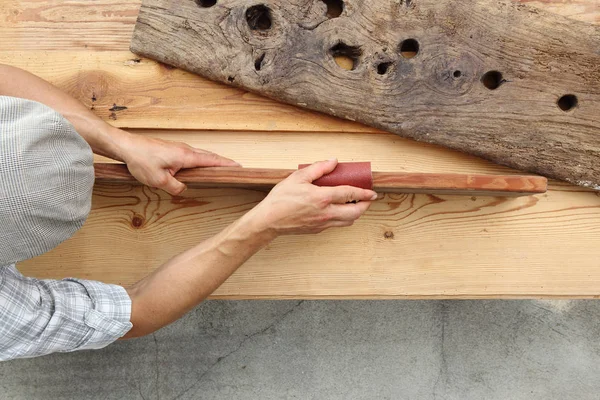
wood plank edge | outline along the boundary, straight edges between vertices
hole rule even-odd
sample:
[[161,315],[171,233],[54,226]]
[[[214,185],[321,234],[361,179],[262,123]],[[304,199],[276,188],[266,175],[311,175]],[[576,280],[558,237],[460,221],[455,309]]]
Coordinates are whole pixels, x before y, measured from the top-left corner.
[[419,294],[415,295],[379,295],[375,294],[371,295],[211,295],[206,300],[487,300],[583,300],[600,299],[600,294],[562,294],[558,295],[550,294],[514,294],[497,293],[493,294],[455,295],[438,294],[432,295]]

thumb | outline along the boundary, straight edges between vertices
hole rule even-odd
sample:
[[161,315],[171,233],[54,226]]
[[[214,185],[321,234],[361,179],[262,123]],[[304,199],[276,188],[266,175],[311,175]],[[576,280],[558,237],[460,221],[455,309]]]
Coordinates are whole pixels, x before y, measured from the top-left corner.
[[174,196],[176,196],[180,194],[187,189],[186,185],[180,182],[174,177],[169,173],[165,170],[165,177],[166,175],[165,183],[157,187]]
[[325,175],[330,173],[337,167],[338,161],[337,159],[329,159],[331,160],[317,162],[305,168],[298,170],[295,174],[301,181],[311,183]]

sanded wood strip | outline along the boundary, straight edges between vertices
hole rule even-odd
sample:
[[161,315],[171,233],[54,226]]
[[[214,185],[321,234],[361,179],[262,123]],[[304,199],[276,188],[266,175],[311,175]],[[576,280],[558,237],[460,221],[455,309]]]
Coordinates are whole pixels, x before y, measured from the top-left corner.
[[[467,195],[517,196],[545,193],[547,189],[547,181],[545,177],[514,175],[503,176],[499,175],[452,174],[399,173],[385,172],[373,172],[373,190],[382,193],[417,193]],[[176,176],[177,179],[191,187],[202,188],[216,188],[220,187],[262,190],[271,188],[296,170],[253,168],[194,168],[180,171]],[[106,163],[95,163],[96,183],[137,183],[124,164]]]

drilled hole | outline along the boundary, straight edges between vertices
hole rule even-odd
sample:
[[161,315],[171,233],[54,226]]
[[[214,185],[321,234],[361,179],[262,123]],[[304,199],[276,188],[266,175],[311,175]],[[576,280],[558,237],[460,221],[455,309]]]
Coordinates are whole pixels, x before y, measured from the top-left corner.
[[460,70],[455,70],[453,74],[454,78],[458,78],[462,76],[462,74]]
[[402,56],[406,58],[412,58],[416,56],[418,54],[419,50],[419,44],[417,40],[413,39],[405,39],[400,45],[399,49]]
[[578,104],[578,100],[576,96],[571,94],[561,96],[557,102],[558,107],[563,111],[567,112],[575,108]]
[[196,2],[200,7],[207,8],[214,6],[216,4],[217,0],[196,0]]
[[337,64],[342,68],[348,70],[353,70],[357,67],[359,59],[362,54],[362,52],[358,46],[350,46],[342,42],[340,42],[331,48],[330,52]]
[[336,18],[340,16],[344,9],[344,2],[341,0],[321,0],[326,4],[327,8],[326,16],[329,18]]
[[494,90],[496,89],[505,82],[502,75],[499,71],[489,71],[482,76],[481,81],[486,88],[490,90]]
[[260,71],[262,67],[263,62],[265,57],[265,54],[262,54],[260,57],[255,60],[254,66],[256,71]]
[[251,30],[265,31],[270,29],[272,24],[271,15],[271,10],[264,5],[257,5],[249,8],[246,12],[246,19],[249,26]]
[[387,73],[389,69],[392,65],[392,62],[383,62],[377,65],[377,72],[379,75],[383,75]]

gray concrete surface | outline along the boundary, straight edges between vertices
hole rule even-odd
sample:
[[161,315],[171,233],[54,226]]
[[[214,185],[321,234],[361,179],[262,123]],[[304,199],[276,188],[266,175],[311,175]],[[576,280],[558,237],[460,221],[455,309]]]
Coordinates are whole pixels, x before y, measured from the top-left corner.
[[41,358],[0,363],[0,399],[339,399],[578,399],[600,399],[600,301],[211,301],[202,305],[178,322],[146,338],[120,342],[99,351],[52,355]]

